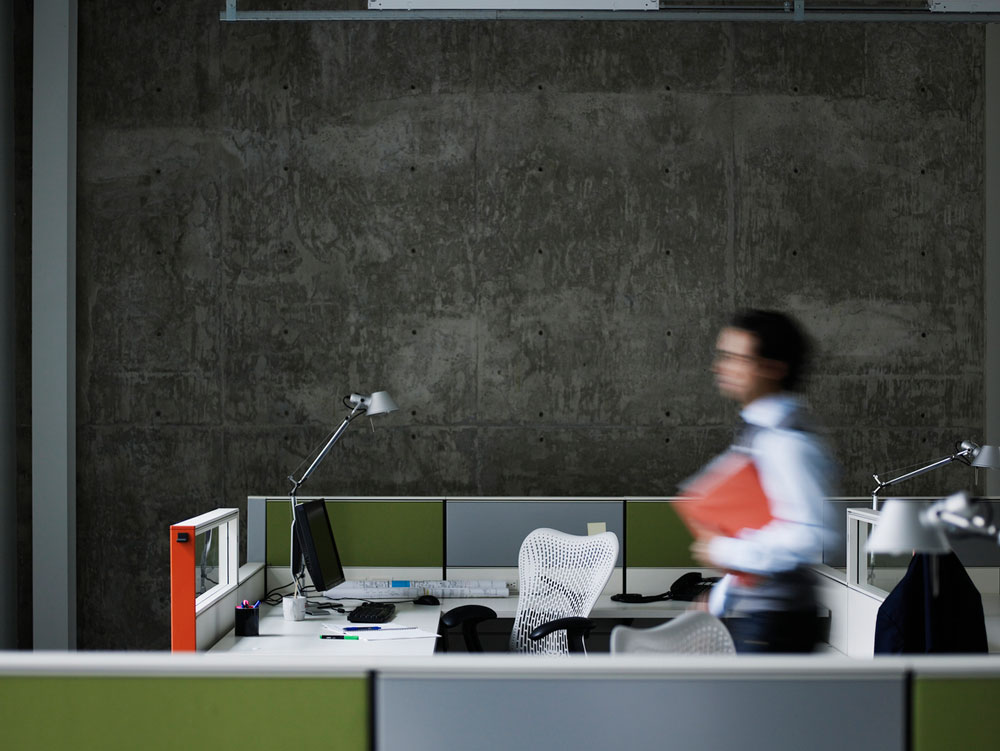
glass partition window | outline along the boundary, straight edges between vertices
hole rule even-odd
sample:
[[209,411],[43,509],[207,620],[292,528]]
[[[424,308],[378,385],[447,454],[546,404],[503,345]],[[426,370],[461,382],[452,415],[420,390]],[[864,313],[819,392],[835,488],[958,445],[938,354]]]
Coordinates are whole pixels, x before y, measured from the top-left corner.
[[868,509],[852,508],[847,511],[848,559],[848,582],[849,586],[883,596],[892,590],[905,574],[911,555],[873,554],[868,549],[868,542],[879,517],[879,512]]
[[194,554],[195,609],[199,611],[238,585],[238,511],[234,509],[218,509],[195,519]]
[[219,584],[219,534],[216,528],[211,528],[195,536],[196,557],[195,576],[195,589],[196,597],[200,597],[213,587]]
[[851,508],[859,508],[870,509],[871,498],[867,497],[836,497],[825,500],[823,511],[823,523],[827,533],[824,542],[822,558],[823,565],[827,566],[846,576],[847,563],[846,558],[846,525],[847,511]]

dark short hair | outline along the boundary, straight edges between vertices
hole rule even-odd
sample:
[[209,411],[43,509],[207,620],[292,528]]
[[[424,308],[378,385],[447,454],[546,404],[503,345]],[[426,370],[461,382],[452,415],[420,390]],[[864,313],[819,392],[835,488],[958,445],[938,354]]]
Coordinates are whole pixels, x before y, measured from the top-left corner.
[[808,366],[812,348],[810,338],[799,324],[787,314],[775,311],[749,309],[738,312],[729,322],[730,327],[742,330],[754,335],[757,341],[757,353],[759,357],[784,363],[787,368],[787,372],[781,383],[783,389],[793,391],[799,389]]

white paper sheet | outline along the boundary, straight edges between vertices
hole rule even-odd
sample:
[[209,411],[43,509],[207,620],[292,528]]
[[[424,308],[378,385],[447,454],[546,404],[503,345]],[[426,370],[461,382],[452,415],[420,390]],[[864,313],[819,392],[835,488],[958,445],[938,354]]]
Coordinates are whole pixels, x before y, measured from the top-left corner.
[[355,632],[363,641],[376,641],[406,639],[429,638],[437,638],[438,634],[424,631],[420,629],[397,629],[399,628],[376,631]]

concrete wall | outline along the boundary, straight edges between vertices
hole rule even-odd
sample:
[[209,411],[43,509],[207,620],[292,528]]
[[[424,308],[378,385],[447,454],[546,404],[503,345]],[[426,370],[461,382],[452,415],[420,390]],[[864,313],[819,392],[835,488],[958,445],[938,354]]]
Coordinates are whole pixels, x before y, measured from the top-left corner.
[[[730,438],[733,409],[714,394],[708,371],[716,331],[735,306],[773,306],[797,313],[822,346],[811,390],[845,470],[844,492],[869,493],[871,473],[944,455],[958,438],[980,439],[983,428],[983,27],[970,25],[492,22],[219,24],[220,1],[128,4],[80,2],[78,150],[78,515],[80,647],[168,647],[167,525],[215,506],[245,506],[246,495],[287,492],[286,477],[343,417],[343,394],[387,388],[402,408],[375,425],[355,425],[302,491],[328,494],[666,494]],[[975,486],[969,469],[952,468],[906,485],[911,494]]]

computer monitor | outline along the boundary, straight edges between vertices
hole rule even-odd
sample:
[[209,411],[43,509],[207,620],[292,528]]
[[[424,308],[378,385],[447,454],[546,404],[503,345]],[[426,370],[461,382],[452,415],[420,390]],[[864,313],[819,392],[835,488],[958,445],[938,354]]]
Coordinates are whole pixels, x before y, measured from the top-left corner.
[[294,527],[292,559],[294,577],[301,577],[303,560],[317,590],[322,592],[345,582],[345,577],[324,500],[316,500],[302,503],[294,506]]

